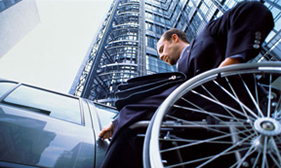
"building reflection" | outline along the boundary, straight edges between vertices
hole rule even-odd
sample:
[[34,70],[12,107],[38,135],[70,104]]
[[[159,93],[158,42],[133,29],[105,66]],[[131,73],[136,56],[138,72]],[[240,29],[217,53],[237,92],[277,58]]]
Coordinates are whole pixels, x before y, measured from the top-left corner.
[[[93,153],[94,149],[94,145],[89,144],[85,143],[79,143],[78,145],[74,147],[71,151],[65,151],[61,154],[56,163],[54,167],[60,168],[63,167],[79,167],[84,168],[90,165],[94,165],[94,162],[93,157],[94,159]],[[90,162],[92,163],[89,163]]]
[[43,152],[50,144],[54,139],[57,135],[54,133],[49,131],[45,131],[44,129],[46,122],[40,120],[36,120],[20,116],[8,114],[0,107],[0,160],[4,160],[10,162],[25,164],[29,164],[36,165],[39,161]]

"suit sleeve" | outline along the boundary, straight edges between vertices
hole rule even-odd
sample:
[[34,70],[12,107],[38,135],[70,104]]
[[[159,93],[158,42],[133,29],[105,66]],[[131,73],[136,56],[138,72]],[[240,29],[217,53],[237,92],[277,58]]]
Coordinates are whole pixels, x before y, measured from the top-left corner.
[[238,4],[233,8],[225,13],[222,17],[210,23],[210,33],[218,37],[222,38],[226,38],[226,48],[225,57],[229,57],[237,55],[240,55],[243,60],[247,61],[253,58],[258,54],[265,39],[274,26],[273,18],[271,13],[262,3],[258,2],[243,2]]

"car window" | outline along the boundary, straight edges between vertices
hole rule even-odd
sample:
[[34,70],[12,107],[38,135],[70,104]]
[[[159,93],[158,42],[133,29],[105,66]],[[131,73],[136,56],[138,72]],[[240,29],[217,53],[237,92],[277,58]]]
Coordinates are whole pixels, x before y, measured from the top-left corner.
[[16,85],[15,83],[5,82],[0,82],[0,97],[4,95],[7,91]]
[[118,114],[118,111],[108,107],[102,105],[96,104],[94,104],[97,109],[99,116],[100,121],[102,125],[102,127],[103,127],[107,125],[114,119],[118,116],[119,112]]
[[81,115],[79,103],[79,99],[58,94],[26,86],[21,86],[7,96],[4,100],[5,103],[9,103],[15,105],[17,105],[21,107],[31,109],[31,111],[34,111],[46,114],[59,119],[70,121],[76,123],[81,124]]

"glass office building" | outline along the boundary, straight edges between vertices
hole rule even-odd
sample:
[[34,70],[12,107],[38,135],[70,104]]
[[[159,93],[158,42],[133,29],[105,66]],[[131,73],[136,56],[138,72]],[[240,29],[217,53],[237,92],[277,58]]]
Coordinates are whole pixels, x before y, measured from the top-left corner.
[[[111,7],[93,44],[77,76],[70,93],[109,105],[113,105],[116,100],[115,93],[119,84],[133,77],[162,72],[175,71],[176,68],[165,63],[158,58],[156,44],[163,32],[171,28],[178,28],[185,31],[191,41],[201,31],[208,21],[218,18],[227,10],[240,1],[233,0],[114,0]],[[281,0],[265,0],[264,3],[273,13],[275,24],[275,29],[271,32],[262,48],[262,52],[253,60],[255,62],[273,60],[281,60],[281,47],[280,43],[281,19]]]
[[0,58],[3,56],[13,47],[28,33],[40,22],[40,20],[35,0],[0,0]]

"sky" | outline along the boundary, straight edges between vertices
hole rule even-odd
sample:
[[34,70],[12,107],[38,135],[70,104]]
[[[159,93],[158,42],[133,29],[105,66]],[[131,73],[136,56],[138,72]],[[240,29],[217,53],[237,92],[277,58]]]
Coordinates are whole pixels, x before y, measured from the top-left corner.
[[103,22],[113,0],[36,0],[39,15],[40,19],[40,23],[11,49],[11,50],[0,59],[0,78],[10,79],[57,91],[64,93],[68,93],[83,59],[84,59],[92,41],[97,33]]

